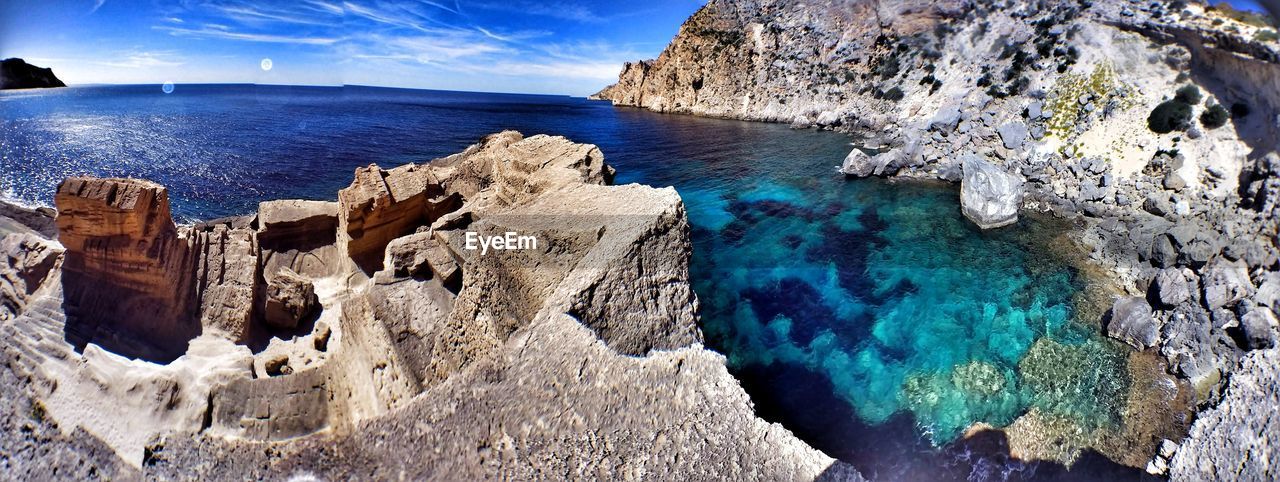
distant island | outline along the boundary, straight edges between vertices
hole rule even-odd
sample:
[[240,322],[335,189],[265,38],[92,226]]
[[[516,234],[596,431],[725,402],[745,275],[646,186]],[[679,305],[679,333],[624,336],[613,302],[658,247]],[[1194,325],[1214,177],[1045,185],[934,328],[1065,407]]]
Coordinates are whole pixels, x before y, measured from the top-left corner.
[[51,68],[43,68],[32,65],[19,58],[11,58],[0,61],[0,90],[15,89],[66,87],[64,83],[54,75]]

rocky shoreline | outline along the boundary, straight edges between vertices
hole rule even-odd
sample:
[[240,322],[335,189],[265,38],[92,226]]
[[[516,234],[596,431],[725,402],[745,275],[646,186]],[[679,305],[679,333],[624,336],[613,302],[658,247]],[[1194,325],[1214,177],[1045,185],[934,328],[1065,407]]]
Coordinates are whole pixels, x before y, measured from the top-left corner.
[[[1243,400],[1270,400],[1272,412],[1279,386],[1257,372],[1278,370],[1271,355],[1276,345],[1280,257],[1275,242],[1280,216],[1276,201],[1280,186],[1280,126],[1274,121],[1280,101],[1280,44],[1263,35],[1266,28],[1243,23],[1199,2],[985,2],[847,1],[812,4],[716,0],[693,15],[658,59],[628,64],[617,82],[595,97],[655,111],[778,122],[850,132],[862,139],[838,168],[845,175],[945,180],[960,183],[963,214],[985,229],[1015,223],[1018,210],[1034,210],[1081,221],[1079,240],[1094,265],[1116,277],[1124,292],[1098,323],[1112,336],[1161,359],[1171,373],[1191,383],[1203,414],[1173,458],[1178,440],[1165,441],[1146,468],[1155,474],[1169,471],[1175,479],[1219,478],[1268,479],[1276,470],[1252,457],[1243,466],[1226,447],[1231,432],[1275,433],[1275,418],[1238,404]],[[1280,447],[1265,436],[1249,449],[1276,457]]]
[[[56,240],[47,235],[48,214],[6,206],[0,236],[0,309],[5,406],[0,461],[15,477],[36,479],[65,477],[164,480],[233,480],[319,476],[327,478],[666,478],[761,480],[863,480],[853,469],[807,446],[782,427],[760,419],[722,356],[701,347],[696,298],[688,283],[689,228],[682,202],[673,189],[610,185],[614,174],[597,148],[559,138],[502,132],[447,158],[393,169],[361,168],[336,202],[264,201],[256,214],[183,226],[172,223],[165,187],[142,180],[73,178],[58,187]],[[499,234],[518,231],[544,241],[537,249],[480,252],[467,248],[468,233]]]

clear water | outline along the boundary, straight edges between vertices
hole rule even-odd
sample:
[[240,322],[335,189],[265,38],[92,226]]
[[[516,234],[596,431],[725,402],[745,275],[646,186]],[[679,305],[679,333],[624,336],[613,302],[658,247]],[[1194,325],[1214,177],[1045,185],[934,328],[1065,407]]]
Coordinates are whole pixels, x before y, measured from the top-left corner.
[[848,151],[850,138],[834,133],[790,130],[784,126],[662,115],[572,98],[378,89],[179,85],[168,95],[158,85],[71,88],[51,91],[0,93],[0,189],[8,198],[47,204],[59,179],[76,174],[146,177],[168,185],[175,215],[190,221],[254,211],[258,201],[281,198],[334,199],[358,165],[420,162],[456,152],[488,133],[504,129],[560,135],[599,146],[619,172],[617,182],[675,186],[685,200],[694,230],[693,278],[703,306],[703,326],[710,346],[724,353],[764,417],[781,422],[819,448],[885,480],[1104,476],[1127,479],[1136,475],[1091,455],[1069,472],[1050,464],[1021,464],[1002,457],[1000,442],[983,439],[956,440],[975,421],[1004,426],[1033,406],[1092,429],[1117,425],[1126,390],[1123,351],[1073,320],[1072,300],[1084,281],[1051,252],[1047,240],[1063,228],[1047,222],[1026,219],[1015,228],[983,233],[961,218],[954,186],[845,180],[832,170]]

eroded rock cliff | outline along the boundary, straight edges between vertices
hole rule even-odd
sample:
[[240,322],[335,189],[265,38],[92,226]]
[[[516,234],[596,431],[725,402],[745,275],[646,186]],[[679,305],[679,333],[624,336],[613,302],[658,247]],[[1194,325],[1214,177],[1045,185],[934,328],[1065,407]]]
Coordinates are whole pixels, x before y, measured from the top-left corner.
[[[4,236],[2,247],[23,256],[6,258],[2,331],[6,364],[22,381],[3,390],[42,409],[60,428],[117,453],[94,468],[159,480],[274,478],[313,475],[325,478],[589,478],[664,477],[763,480],[828,478],[861,480],[857,473],[802,443],[783,428],[756,418],[748,396],[726,370],[723,357],[701,348],[695,297],[688,283],[689,231],[683,204],[673,189],[609,185],[613,172],[598,149],[559,138],[503,132],[448,158],[390,169],[362,167],[336,203],[289,201],[264,202],[256,216],[174,227],[162,187],[139,180],[70,179],[59,193],[59,244],[29,230]],[[182,355],[164,364],[127,359],[99,344],[118,332]],[[77,304],[73,318],[97,319],[96,334],[77,346],[62,339],[72,328],[62,302]],[[186,319],[197,331],[177,337],[147,328]],[[31,454],[2,451],[11,466],[31,467]],[[102,292],[128,302],[104,309]],[[149,309],[147,318],[131,317],[133,305]]]

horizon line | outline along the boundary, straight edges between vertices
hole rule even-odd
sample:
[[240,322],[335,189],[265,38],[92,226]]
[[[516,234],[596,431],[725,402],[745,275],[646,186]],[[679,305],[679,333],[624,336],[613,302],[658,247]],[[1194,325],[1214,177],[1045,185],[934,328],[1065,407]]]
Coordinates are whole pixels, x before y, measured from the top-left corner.
[[[115,83],[98,82],[90,83],[66,84],[65,88],[112,86],[162,86],[167,83],[171,83],[176,86],[191,85],[252,86],[285,87],[343,88],[348,87],[401,90],[447,92],[475,94],[538,96],[549,97],[563,97],[589,99],[591,95],[558,94],[542,93],[518,92],[477,91],[442,89],[438,88],[393,86],[358,84],[287,84],[247,82],[170,82],[148,83]],[[45,89],[13,89],[14,92],[41,90]]]

